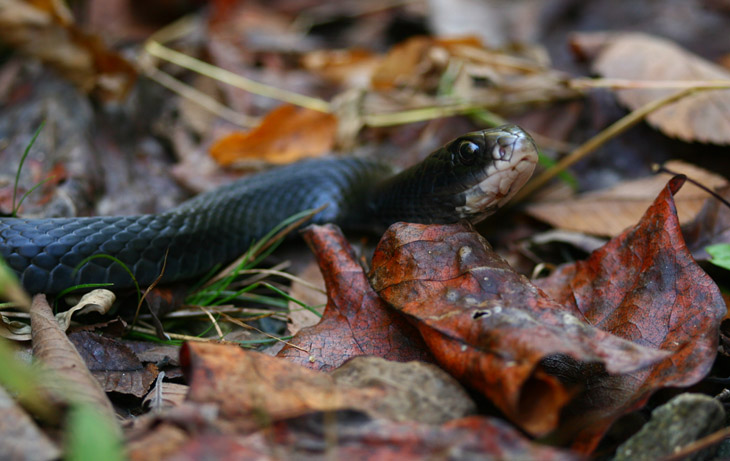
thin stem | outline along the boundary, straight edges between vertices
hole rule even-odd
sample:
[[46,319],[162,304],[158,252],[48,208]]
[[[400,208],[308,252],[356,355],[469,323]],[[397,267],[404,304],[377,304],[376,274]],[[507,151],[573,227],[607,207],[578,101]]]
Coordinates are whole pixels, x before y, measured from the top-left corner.
[[617,136],[640,122],[649,114],[661,108],[696,92],[715,88],[696,88],[692,87],[683,90],[666,97],[653,101],[626,115],[577,148],[550,168],[542,173],[527,184],[513,199],[513,204],[524,199],[570,166],[581,160],[611,139]]

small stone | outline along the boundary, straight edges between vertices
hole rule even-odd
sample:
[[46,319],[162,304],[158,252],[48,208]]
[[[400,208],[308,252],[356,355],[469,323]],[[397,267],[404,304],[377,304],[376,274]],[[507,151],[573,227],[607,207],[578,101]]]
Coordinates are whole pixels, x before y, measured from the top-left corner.
[[[645,424],[642,429],[629,439],[617,449],[614,461],[638,461],[659,459],[673,454],[687,445],[722,428],[725,420],[724,408],[716,399],[700,394],[685,393],[678,396],[653,411],[650,421]],[[685,459],[699,461],[712,458],[717,450],[717,445],[701,451]]]

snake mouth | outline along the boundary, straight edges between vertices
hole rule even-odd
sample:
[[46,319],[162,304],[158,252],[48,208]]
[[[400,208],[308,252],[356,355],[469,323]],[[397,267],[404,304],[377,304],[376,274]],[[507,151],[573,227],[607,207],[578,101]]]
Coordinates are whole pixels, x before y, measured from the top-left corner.
[[491,148],[491,162],[488,162],[484,171],[484,179],[464,192],[464,205],[456,207],[456,211],[460,218],[474,222],[478,222],[493,213],[511,199],[524,185],[532,175],[538,159],[538,149],[532,138],[523,130],[516,126],[512,125],[504,127],[498,131],[484,132],[486,148]]

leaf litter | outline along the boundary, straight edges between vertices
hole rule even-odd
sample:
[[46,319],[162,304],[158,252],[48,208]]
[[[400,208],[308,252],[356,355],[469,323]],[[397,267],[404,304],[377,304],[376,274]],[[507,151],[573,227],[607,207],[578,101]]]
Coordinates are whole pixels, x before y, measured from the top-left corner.
[[[379,245],[369,276],[383,300],[371,288],[359,258],[335,228],[310,229],[307,237],[324,274],[329,299],[322,322],[293,336],[277,358],[242,350],[237,346],[187,343],[182,355],[189,389],[158,377],[155,390],[146,396],[154,410],[124,429],[132,459],[199,458],[215,455],[298,456],[394,456],[417,459],[438,454],[501,458],[570,459],[595,450],[603,434],[619,416],[646,406],[649,397],[665,386],[686,387],[701,380],[710,372],[725,306],[715,285],[690,257],[680,235],[672,197],[679,187],[672,182],[651,205],[650,191],[623,216],[607,209],[606,199],[620,207],[631,184],[623,183],[580,209],[602,212],[613,219],[598,224],[595,219],[579,230],[617,237],[583,261],[561,266],[548,278],[531,282],[515,272],[469,226],[394,226]],[[645,35],[614,34],[598,44],[593,67],[610,80],[587,82],[556,70],[531,44],[508,51],[492,49],[482,37],[411,37],[382,43],[379,36],[357,48],[348,38],[333,47],[310,34],[300,41],[301,16],[289,9],[217,2],[210,22],[197,31],[210,32],[206,55],[220,66],[271,84],[268,95],[249,93],[218,83],[198,86],[186,104],[212,111],[196,118],[192,107],[184,109],[196,122],[193,136],[176,126],[156,132],[186,159],[212,148],[220,164],[279,163],[278,153],[292,159],[388,139],[376,149],[393,155],[428,144],[436,130],[456,134],[475,121],[452,114],[488,116],[487,108],[508,116],[568,98],[581,100],[592,87],[606,87],[632,110],[668,91],[727,78],[725,71],[665,40]],[[174,378],[175,347],[156,354],[134,342],[76,331],[77,343],[87,344],[87,364],[108,391],[142,397],[161,368]],[[723,144],[722,91],[691,97],[648,116],[648,121],[669,136]],[[193,321],[171,337],[209,342],[236,337],[228,320],[235,306],[222,306],[199,312],[190,307],[183,318],[204,318],[211,331],[201,331]],[[703,254],[705,242],[723,242],[728,229],[721,210],[710,202],[687,229],[692,252]],[[400,24],[401,6],[374,13],[363,7],[362,25]],[[80,87],[104,89],[106,70],[81,71]],[[87,38],[59,43],[81,57],[99,45]],[[584,212],[562,215],[548,209],[540,217],[562,228]],[[258,119],[263,123],[245,134],[220,136],[234,125]],[[279,105],[298,93],[319,109]],[[442,415],[444,410],[458,405],[438,399],[459,394],[464,413]],[[29,52],[33,36],[20,33],[11,45]],[[56,18],[51,22],[50,33],[77,28]],[[574,47],[587,56],[587,36],[576,38]],[[461,384],[423,364],[435,361]],[[192,50],[187,38],[171,45],[161,38],[158,44]],[[653,81],[675,81],[678,88],[650,88]],[[334,101],[354,87],[353,98],[343,105]],[[551,140],[547,131],[544,146],[564,146],[565,139]],[[700,207],[701,195],[691,194],[692,215]],[[477,407],[460,388],[463,384],[477,400]],[[145,317],[140,331],[155,332]],[[441,419],[421,422],[423,412]],[[110,69],[126,78],[126,66]],[[7,85],[0,68],[0,95]],[[535,27],[535,16],[522,17]],[[351,372],[348,384],[337,381]],[[646,58],[626,60],[627,53]],[[241,113],[234,117],[226,103]],[[550,448],[545,442],[571,449]],[[647,206],[648,213],[633,227]]]

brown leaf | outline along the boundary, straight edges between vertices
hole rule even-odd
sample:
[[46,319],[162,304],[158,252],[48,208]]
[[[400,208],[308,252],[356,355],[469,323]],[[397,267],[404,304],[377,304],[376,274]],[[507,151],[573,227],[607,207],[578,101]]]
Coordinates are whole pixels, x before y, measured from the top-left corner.
[[[630,79],[640,81],[663,80],[730,80],[730,72],[683,49],[672,42],[658,37],[636,33],[608,35],[607,40],[592,67],[594,71],[608,78]],[[730,144],[730,90],[713,90],[695,94],[663,108],[649,115],[646,121],[667,135],[685,140],[719,144]],[[648,103],[676,93],[680,89],[626,89],[617,91],[618,100],[631,109],[636,109]],[[574,46],[580,47],[580,35]]]
[[140,398],[144,397],[149,390],[150,386],[157,376],[157,370],[154,365],[144,366],[134,353],[118,340],[93,333],[84,331],[69,334],[69,339],[79,352],[91,372],[104,388],[105,392],[115,392],[133,395]]
[[131,87],[136,78],[136,71],[124,58],[109,49],[96,37],[85,33],[74,24],[70,11],[66,8],[63,2],[53,1],[40,1],[0,0],[0,28],[3,32],[3,41],[53,67],[79,87],[87,92],[94,91],[100,96],[106,99],[122,99]]
[[[320,315],[318,316],[313,312],[292,301],[289,302],[288,326],[288,330],[292,335],[296,335],[299,331],[306,327],[310,327],[316,325],[321,319],[321,315],[327,302],[327,296],[325,292],[325,284],[319,268],[315,261],[310,261],[305,267],[293,272],[296,277],[291,283],[291,287],[289,292],[290,297],[315,308]],[[300,279],[304,282],[300,284]]]
[[[726,243],[730,243],[730,208],[715,198],[710,197],[706,201],[702,209],[692,222],[683,224],[682,230],[688,247],[692,253],[693,257],[698,261],[710,259],[710,255],[705,251],[705,247],[713,244]],[[726,200],[730,200],[730,185],[726,185],[716,190],[717,193]]]
[[181,350],[181,360],[190,388],[187,400],[197,403],[213,403],[218,406],[221,418],[234,423],[244,430],[255,429],[263,417],[270,421],[299,415],[314,411],[332,411],[343,408],[366,408],[386,393],[381,389],[342,389],[337,386],[331,376],[295,365],[290,362],[252,351],[247,351],[235,346],[227,346],[199,343],[186,343]]
[[269,113],[258,127],[246,133],[233,133],[213,144],[210,149],[211,156],[220,164],[226,166],[241,166],[264,162],[274,164],[285,164],[306,158],[320,156],[330,151],[334,145],[337,127],[337,119],[333,115],[291,105],[283,105]]
[[483,48],[479,38],[472,37],[449,39],[439,39],[422,36],[417,36],[409,39],[393,47],[374,70],[372,78],[372,85],[374,89],[382,91],[400,87],[417,88],[422,88],[424,84],[423,80],[436,69],[444,70],[448,60],[448,55],[452,47],[459,45],[464,45],[474,48]]
[[556,300],[580,312],[590,324],[639,345],[670,354],[667,358],[648,367],[623,376],[591,382],[565,413],[563,432],[574,432],[574,448],[587,452],[591,450],[611,423],[621,415],[643,405],[654,390],[664,386],[689,386],[701,380],[709,370],[716,355],[719,324],[726,311],[725,304],[715,283],[694,261],[686,246],[680,230],[672,197],[684,181],[674,177],[664,189],[636,227],[628,230],[592,254],[588,260],[562,266],[548,278],[537,281],[538,285]]
[[[569,230],[610,237],[617,236],[626,229],[635,225],[642,216],[666,183],[666,175],[653,175],[645,178],[622,182],[608,189],[587,193],[574,198],[540,202],[529,205],[526,209],[530,215],[561,229]],[[707,192],[692,184],[688,184],[675,196],[680,222],[688,222],[696,217],[708,197]],[[693,165],[678,161],[669,161],[665,166],[672,171],[689,176],[711,189],[725,185],[727,181],[721,176]]]
[[4,388],[0,387],[0,425],[0,447],[2,447],[2,458],[10,460],[51,460],[60,459],[62,453],[58,447],[41,431],[33,420],[13,399]]
[[324,413],[320,412],[278,422],[272,425],[270,431],[260,431],[246,437],[212,434],[195,437],[183,445],[169,458],[177,461],[205,459],[269,459],[272,453],[283,459],[324,459],[331,458],[351,460],[404,460],[442,459],[521,460],[530,459],[567,461],[579,459],[574,453],[529,442],[517,431],[498,419],[471,417],[452,421],[440,426],[412,423],[396,423],[385,420],[370,419],[361,413],[353,412]]
[[278,354],[306,367],[325,371],[338,367],[348,359],[360,355],[373,355],[390,360],[405,361],[416,360],[433,361],[417,331],[403,318],[388,307],[372,289],[351,247],[339,229],[333,225],[320,226],[310,226],[303,235],[316,257],[325,281],[328,294],[328,302],[321,320],[316,326],[302,329]]
[[178,452],[181,446],[185,446],[185,442],[189,439],[188,435],[182,428],[175,424],[160,424],[147,430],[137,438],[130,440],[125,447],[127,453],[131,461],[158,461],[164,459],[171,459],[170,456]]
[[360,48],[342,50],[319,50],[306,53],[301,60],[304,68],[346,88],[364,88],[369,86],[371,77],[381,58],[368,50]]
[[83,360],[64,332],[60,328],[48,304],[44,295],[35,295],[33,299],[30,313],[32,332],[33,356],[44,364],[46,368],[52,370],[59,379],[48,380],[44,385],[55,394],[66,401],[78,401],[85,402],[95,407],[101,414],[106,416],[110,423],[116,425],[116,418],[114,410],[109,400],[97,381],[86,366]]
[[[233,425],[243,432],[259,428],[264,421],[272,422],[317,411],[358,410],[375,417],[393,420],[423,419],[422,413],[429,413],[427,420],[436,423],[468,414],[474,407],[458,384],[433,365],[413,362],[406,363],[390,362],[375,358],[361,358],[343,366],[337,376],[308,369],[278,358],[233,346],[187,343],[182,349],[181,358],[190,387],[186,402],[200,405],[213,404],[220,415],[214,424]],[[373,373],[381,372],[379,379],[362,379],[366,374],[366,369]],[[430,395],[424,398],[428,389],[449,395]],[[445,409],[438,408],[450,405],[454,407]]]
[[372,261],[371,282],[381,297],[412,320],[441,366],[462,382],[484,393],[512,420],[532,434],[544,434],[558,427],[560,412],[580,388],[580,383],[563,381],[547,373],[545,362],[562,356],[561,362],[581,365],[594,375],[607,372],[613,374],[634,372],[665,357],[666,353],[635,345],[584,323],[580,311],[556,303],[515,271],[492,250],[483,238],[464,225],[431,226],[397,223],[386,232],[377,249]]

